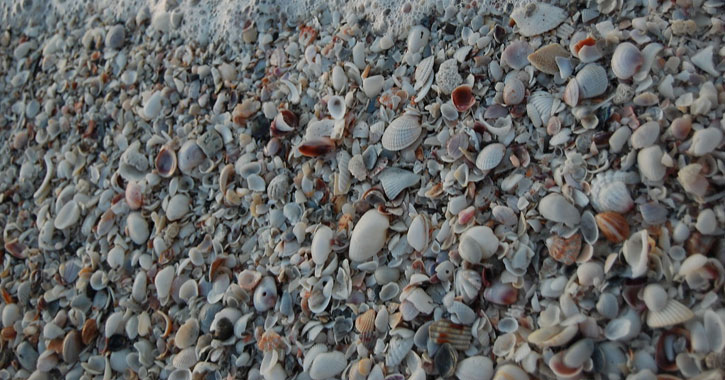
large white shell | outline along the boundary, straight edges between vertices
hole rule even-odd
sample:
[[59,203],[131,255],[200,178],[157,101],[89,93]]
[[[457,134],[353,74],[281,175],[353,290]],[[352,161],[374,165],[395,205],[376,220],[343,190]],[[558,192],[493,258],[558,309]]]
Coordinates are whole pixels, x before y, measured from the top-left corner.
[[481,150],[477,157],[476,162],[476,166],[481,170],[487,171],[493,169],[499,165],[503,159],[505,152],[505,146],[500,143],[494,143],[488,145]]
[[373,76],[370,76],[364,79],[363,80],[363,90],[367,97],[371,99],[378,95],[382,91],[383,87],[385,81],[383,75],[377,75]]
[[384,148],[391,151],[400,151],[412,145],[417,140],[421,133],[422,129],[418,115],[406,112],[406,113],[392,121],[388,127],[386,128],[381,141]]
[[346,104],[344,98],[340,96],[336,95],[330,97],[327,102],[328,111],[330,115],[333,119],[338,120],[342,119],[345,115],[346,109]]
[[629,265],[632,273],[632,277],[635,278],[639,277],[645,274],[648,268],[649,242],[649,236],[647,230],[643,229],[631,236],[623,245],[623,254],[626,261]]
[[490,380],[493,375],[493,362],[487,356],[471,356],[459,362],[455,372],[456,377],[460,380]]
[[690,154],[698,157],[712,152],[719,146],[723,138],[723,133],[719,128],[711,127],[698,130],[693,134],[691,145],[687,152]]
[[605,92],[609,82],[607,78],[606,70],[601,66],[594,63],[590,63],[583,67],[576,75],[576,81],[579,86],[580,97],[584,99],[595,97],[600,95]]
[[558,7],[545,3],[539,3],[538,2],[524,5],[514,9],[510,16],[515,22],[518,27],[519,34],[526,37],[533,36],[547,32],[555,28],[565,20],[568,16],[566,11]]
[[411,27],[408,34],[407,43],[408,53],[414,53],[418,52],[423,49],[428,42],[430,37],[430,31],[426,27],[418,25]]
[[625,80],[631,78],[640,68],[644,62],[644,58],[640,50],[634,45],[628,42],[623,42],[618,45],[613,54],[611,62],[611,68],[617,78]]
[[490,228],[486,226],[474,226],[465,231],[461,236],[458,248],[460,254],[463,259],[474,264],[479,264],[482,259],[487,259],[494,255],[499,245],[499,240]]
[[309,375],[313,380],[320,380],[334,377],[343,371],[347,365],[347,360],[342,352],[336,351],[321,353],[317,354],[312,363],[310,368]]
[[350,241],[349,258],[353,261],[360,262],[365,261],[374,256],[381,250],[385,243],[389,222],[388,217],[373,209],[366,212],[360,219],[354,227]]
[[331,250],[331,241],[333,237],[333,232],[331,228],[325,225],[320,225],[317,229],[312,240],[311,251],[313,262],[318,265],[322,265],[326,262]]
[[419,175],[409,171],[395,167],[390,167],[381,172],[378,177],[386,195],[390,200],[394,199],[403,191],[409,187],[415,185],[420,179]]
[[666,173],[666,167],[661,163],[664,153],[658,145],[654,145],[643,149],[638,152],[637,159],[639,170],[643,178],[653,182],[657,182],[662,180]]
[[560,222],[572,227],[576,226],[580,221],[580,214],[577,208],[573,205],[561,195],[557,193],[551,193],[541,199],[538,208],[540,214],[546,219],[555,222]]

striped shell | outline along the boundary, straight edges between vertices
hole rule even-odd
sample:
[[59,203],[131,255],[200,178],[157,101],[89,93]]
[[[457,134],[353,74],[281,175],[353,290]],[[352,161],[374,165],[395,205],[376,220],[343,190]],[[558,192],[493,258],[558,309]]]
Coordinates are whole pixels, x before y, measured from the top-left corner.
[[632,173],[619,173],[609,172],[604,174],[600,174],[591,182],[591,201],[595,209],[601,212],[608,211],[613,211],[621,213],[625,213],[634,207],[634,203],[626,186],[625,182]]
[[595,97],[601,95],[605,92],[609,82],[607,76],[606,70],[598,64],[590,63],[583,67],[576,75],[576,80],[579,86],[580,97],[584,99]]
[[612,56],[611,65],[612,70],[617,78],[624,80],[631,78],[641,67],[644,62],[644,58],[640,50],[630,42],[619,43]]
[[581,239],[582,241],[580,233],[576,233],[567,239],[557,235],[554,235],[547,239],[546,243],[550,256],[557,261],[569,266],[574,263],[580,252],[582,244]]
[[481,170],[487,171],[493,169],[501,163],[505,154],[505,145],[498,143],[493,143],[495,144],[490,144],[483,148],[479,154],[476,160],[476,166]]
[[450,343],[455,349],[465,351],[470,345],[471,333],[471,329],[469,326],[465,326],[453,323],[449,320],[441,319],[430,324],[429,329],[429,339],[436,344]]
[[604,236],[607,240],[613,243],[620,243],[629,237],[630,229],[628,222],[624,216],[616,212],[609,211],[597,214],[595,217],[597,225]]
[[396,198],[402,191],[415,184],[420,180],[420,176],[410,171],[394,167],[386,169],[378,176],[386,196],[391,200]]
[[434,56],[432,55],[420,61],[416,67],[415,74],[415,80],[416,80],[414,88],[416,91],[422,88],[433,73],[434,60]]
[[361,334],[366,334],[371,333],[375,331],[375,325],[376,313],[374,309],[370,309],[365,312],[361,314],[356,318],[355,323],[355,327],[357,331]]
[[694,313],[689,308],[678,301],[673,299],[670,299],[665,307],[658,311],[650,310],[647,314],[647,325],[652,328],[660,328],[674,325],[686,322],[694,317]]
[[389,126],[386,128],[381,141],[384,148],[391,151],[400,151],[412,145],[417,140],[421,133],[422,129],[419,116],[412,113],[406,113],[391,122]]

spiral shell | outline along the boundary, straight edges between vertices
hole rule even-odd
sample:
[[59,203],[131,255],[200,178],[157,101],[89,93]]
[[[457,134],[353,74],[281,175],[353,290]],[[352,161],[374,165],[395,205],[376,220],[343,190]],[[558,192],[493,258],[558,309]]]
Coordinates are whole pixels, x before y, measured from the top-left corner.
[[381,141],[384,148],[391,151],[400,151],[412,145],[417,140],[421,133],[422,129],[419,116],[412,113],[406,112],[406,113],[392,121],[388,127],[386,128]]

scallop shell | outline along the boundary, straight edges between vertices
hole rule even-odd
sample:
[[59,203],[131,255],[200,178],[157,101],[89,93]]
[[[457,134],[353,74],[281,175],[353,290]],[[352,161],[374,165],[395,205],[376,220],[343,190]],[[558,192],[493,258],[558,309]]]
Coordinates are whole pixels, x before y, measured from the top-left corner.
[[351,261],[362,262],[368,260],[377,254],[384,246],[389,225],[388,217],[374,209],[366,211],[354,227],[350,240],[349,257]]
[[600,65],[593,63],[589,63],[578,72],[576,76],[576,80],[579,86],[580,97],[584,99],[595,97],[603,94],[606,90],[609,82],[607,76],[606,70]]
[[573,264],[576,260],[581,250],[581,234],[576,233],[570,237],[566,238],[556,235],[554,235],[547,239],[546,244],[549,251],[549,255],[557,261],[567,265]]
[[155,159],[155,167],[157,172],[161,177],[168,178],[172,176],[175,172],[177,167],[177,160],[176,153],[170,148],[164,145],[160,150]]
[[475,97],[472,90],[472,87],[468,85],[462,85],[457,87],[452,91],[451,96],[451,100],[456,108],[460,112],[464,112],[470,108],[475,104]]
[[591,196],[591,201],[594,208],[601,212],[606,211],[613,211],[621,213],[625,213],[633,208],[634,202],[631,197],[628,189],[623,181],[619,180],[616,174],[600,174],[592,181],[591,186],[592,191]]
[[559,73],[559,66],[556,59],[558,57],[569,57],[569,53],[558,43],[552,43],[540,48],[536,51],[528,56],[528,59],[535,68],[545,73],[553,75]]
[[526,37],[534,36],[544,33],[553,29],[560,25],[568,16],[566,11],[558,7],[545,3],[540,3],[531,3],[515,8],[510,15],[511,19],[515,22],[518,27],[518,33]]
[[478,155],[476,161],[476,166],[481,170],[487,171],[491,170],[495,168],[500,164],[504,157],[506,148],[503,144],[498,143],[495,143],[485,146]]
[[174,356],[172,363],[174,368],[181,369],[188,369],[194,366],[198,362],[198,358],[197,353],[195,347],[189,347],[182,350]]
[[417,140],[421,133],[422,129],[419,116],[415,114],[406,112],[405,114],[393,120],[387,128],[386,128],[381,141],[384,148],[391,151],[400,151],[412,145]]
[[596,222],[603,236],[609,241],[613,243],[620,243],[629,237],[630,229],[629,224],[624,216],[615,212],[605,212],[595,215]]
[[652,328],[660,328],[674,325],[686,322],[694,317],[694,313],[687,307],[678,301],[670,298],[665,307],[658,311],[649,310],[647,314],[647,325]]
[[346,106],[345,99],[340,96],[331,96],[327,101],[327,105],[328,111],[331,117],[336,120],[339,120],[344,118],[346,110]]
[[388,199],[394,199],[407,188],[414,185],[419,182],[420,176],[412,172],[402,169],[394,167],[387,168],[377,176]]
[[314,380],[320,380],[334,377],[342,372],[347,365],[347,360],[342,352],[338,351],[321,353],[317,354],[312,363],[309,372],[309,376]]
[[479,356],[471,356],[464,359],[459,362],[455,372],[456,377],[460,380],[478,380],[482,379],[487,380],[493,376],[493,363],[491,359],[485,356]]
[[408,354],[412,348],[414,344],[412,337],[407,339],[395,338],[391,340],[388,347],[388,351],[385,357],[385,365],[391,367],[399,365],[405,358]]
[[[539,119],[541,120],[541,125],[547,125],[551,116],[556,112],[554,106],[555,100],[554,96],[544,91],[537,91],[528,97],[527,111],[529,106],[531,106],[537,111]],[[557,105],[561,103],[557,100]]]
[[467,350],[470,345],[471,337],[471,328],[467,326],[456,324],[444,319],[435,321],[429,325],[429,339],[436,344],[441,344],[448,343],[455,349],[463,351]]
[[519,70],[529,64],[528,57],[533,51],[530,45],[525,40],[517,40],[507,46],[502,53],[501,57],[501,61],[510,67],[515,70]]
[[580,214],[577,208],[561,195],[557,193],[551,193],[540,200],[538,208],[540,215],[548,220],[559,223],[563,223],[571,227],[576,226],[580,221]]
[[631,43],[627,42],[619,43],[612,56],[611,63],[612,70],[617,78],[624,80],[631,78],[640,69],[644,62],[644,57],[639,49]]
[[506,105],[516,105],[522,102],[525,96],[525,88],[523,83],[519,79],[514,76],[509,76],[505,81],[504,85],[503,94],[503,100]]

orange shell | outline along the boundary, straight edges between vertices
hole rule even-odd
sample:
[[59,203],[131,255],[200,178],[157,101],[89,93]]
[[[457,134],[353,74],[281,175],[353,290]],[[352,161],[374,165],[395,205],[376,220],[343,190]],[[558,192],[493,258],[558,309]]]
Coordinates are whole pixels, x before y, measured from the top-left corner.
[[620,243],[629,237],[630,231],[629,225],[625,217],[619,213],[610,211],[597,214],[595,217],[596,222],[601,232],[605,237],[608,240],[613,243]]
[[581,234],[576,233],[567,239],[557,235],[554,235],[547,239],[547,248],[548,246],[550,256],[557,261],[569,266],[574,263],[580,252],[581,248]]

